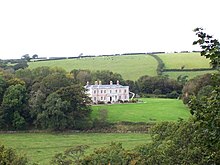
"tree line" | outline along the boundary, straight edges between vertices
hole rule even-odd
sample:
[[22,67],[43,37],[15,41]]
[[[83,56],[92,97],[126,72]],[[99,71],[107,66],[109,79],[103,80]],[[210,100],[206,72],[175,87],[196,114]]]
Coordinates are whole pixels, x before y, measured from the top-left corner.
[[81,129],[90,128],[93,126],[93,122],[90,117],[91,111],[90,105],[91,101],[85,93],[84,86],[86,82],[102,81],[102,84],[107,84],[111,81],[115,82],[120,80],[120,84],[129,86],[131,91],[141,94],[168,94],[173,92],[175,98],[181,93],[182,88],[182,84],[176,80],[172,80],[166,77],[155,77],[143,76],[136,81],[124,80],[120,74],[109,71],[98,71],[92,72],[88,70],[73,70],[69,73],[60,68],[39,67],[32,70],[28,68],[20,69],[14,72],[2,69],[0,71],[0,130],[7,130],[40,129],[62,130],[71,129]]

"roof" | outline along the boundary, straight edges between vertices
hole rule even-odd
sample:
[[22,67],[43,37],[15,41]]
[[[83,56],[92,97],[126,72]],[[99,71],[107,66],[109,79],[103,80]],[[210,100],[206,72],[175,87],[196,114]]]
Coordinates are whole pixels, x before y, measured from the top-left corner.
[[116,85],[115,84],[111,85],[87,85],[84,87],[88,89],[89,88],[93,88],[98,89],[96,88],[100,88],[104,89],[102,88],[106,89],[119,88],[128,88],[129,86]]

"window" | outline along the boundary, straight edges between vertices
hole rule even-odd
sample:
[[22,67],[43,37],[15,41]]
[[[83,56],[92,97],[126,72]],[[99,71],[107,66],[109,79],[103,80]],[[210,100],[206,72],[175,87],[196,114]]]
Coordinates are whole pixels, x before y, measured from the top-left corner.
[[103,92],[101,89],[101,94]]
[[106,93],[106,90],[104,90],[104,93]]
[[127,99],[127,98],[126,94],[124,98]]
[[96,101],[96,97],[94,97],[94,101]]
[[101,97],[101,100],[103,100],[103,97]]
[[94,95],[96,92],[96,90],[94,90]]
[[121,93],[121,89],[120,88],[119,93]]
[[111,94],[111,89],[110,92]]
[[125,88],[124,93],[126,93],[126,89]]
[[117,93],[117,90],[114,91]]
[[121,96],[119,96],[119,100],[121,100]]

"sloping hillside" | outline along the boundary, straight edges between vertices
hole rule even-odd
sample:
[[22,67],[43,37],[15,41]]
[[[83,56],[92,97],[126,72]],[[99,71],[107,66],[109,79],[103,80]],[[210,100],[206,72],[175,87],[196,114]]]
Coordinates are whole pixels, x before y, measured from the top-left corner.
[[[103,56],[95,57],[79,58],[71,59],[55,60],[32,62],[28,63],[30,68],[34,68],[42,66],[56,67],[60,67],[66,69],[64,70],[70,71],[74,69],[87,69],[92,71],[99,70],[109,70],[121,74],[125,80],[137,80],[139,77],[144,75],[155,76],[157,75],[157,71],[158,61],[152,56],[144,54],[134,55],[112,56]],[[209,61],[205,58],[200,56],[200,53],[174,53],[172,54],[160,54],[156,55],[163,61],[165,70],[162,75],[167,75],[172,78],[176,79],[180,75],[186,75],[190,78],[197,76],[202,74],[216,72],[211,70],[199,70],[200,69],[210,69]],[[176,69],[179,71],[166,71],[166,69]],[[196,71],[188,71],[185,69],[199,69]]]
[[146,55],[128,55],[124,56],[110,56],[96,57],[80,58],[74,59],[56,60],[44,61],[34,62],[30,62],[29,65],[30,68],[35,68],[41,66],[59,67],[63,68],[68,71],[70,71],[74,69],[88,69],[93,71],[96,70],[110,70],[110,71],[118,73],[122,75],[124,79],[135,80],[136,80],[141,76],[145,75],[156,76],[157,74],[156,72],[157,62],[153,57]]
[[211,69],[209,62],[209,60],[204,57],[199,54],[201,53],[174,53],[172,54],[158,54],[157,56],[163,61],[164,65],[164,70],[163,75],[167,75],[172,78],[176,79],[179,75],[186,75],[190,78],[192,78],[196,76],[208,73],[212,73],[216,71],[212,70],[207,70],[210,69]]

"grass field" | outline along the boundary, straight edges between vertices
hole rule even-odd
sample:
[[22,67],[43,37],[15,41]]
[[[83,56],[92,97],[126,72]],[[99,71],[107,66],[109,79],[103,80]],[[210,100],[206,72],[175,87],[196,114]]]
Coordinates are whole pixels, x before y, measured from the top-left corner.
[[174,54],[160,54],[156,55],[159,56],[162,60],[164,62],[166,70],[167,69],[181,69],[182,66],[186,66],[183,68],[187,69],[198,68],[210,68],[209,60],[204,57],[199,54],[201,53],[176,53]]
[[[183,65],[185,69],[204,68],[210,68],[209,60],[204,57],[201,56],[200,53],[176,53],[174,54],[160,54],[156,55],[159,56],[161,58],[165,65],[165,69],[181,69],[181,68]],[[163,75],[167,75],[171,78],[175,79],[180,75],[184,76],[187,75],[189,79],[190,79],[199,75],[202,75],[208,73],[213,73],[216,71],[192,71],[188,72],[185,71],[181,72],[163,72]]]
[[74,69],[88,69],[92,71],[99,70],[108,70],[121,74],[125,80],[136,80],[141,76],[145,75],[156,76],[157,61],[152,57],[151,56],[143,55],[136,55],[130,56],[132,55],[128,56],[122,56],[100,57],[96,57],[86,58],[76,59],[56,60],[50,61],[32,62],[28,63],[29,67],[31,68],[35,68],[40,66],[59,67],[63,68],[68,71],[70,71]]
[[[65,133],[59,134],[37,133],[16,133],[14,134],[0,134],[0,142],[6,146],[14,148],[21,154],[26,154],[30,158],[32,162],[36,162],[43,165],[47,165],[55,154],[61,152],[70,147],[78,145],[89,145],[90,148],[87,153],[91,152],[94,148],[98,148],[111,143],[113,141],[117,142],[121,142],[126,149],[131,149],[138,145],[145,143],[150,142],[151,139],[149,134],[133,133],[122,134],[118,133]],[[98,109],[108,109],[108,120],[111,122],[123,121],[138,122],[149,122],[154,121],[158,122],[163,121],[176,121],[180,118],[187,119],[190,115],[189,111],[183,104],[181,100],[169,99],[146,98],[142,98],[143,103],[129,104],[120,104],[104,105],[92,106],[93,110],[93,118],[97,117]]]
[[150,134],[123,134],[115,133],[117,134],[111,133],[107,134],[101,133],[88,133],[90,134],[84,133],[65,134],[61,134],[31,133],[18,133],[16,134],[0,134],[0,142],[4,144],[5,146],[15,148],[17,152],[21,154],[25,154],[29,157],[32,162],[36,162],[42,165],[48,165],[53,156],[57,153],[63,152],[67,148],[78,145],[89,145],[90,147],[87,153],[91,152],[94,149],[109,144],[113,141],[122,143],[124,147],[128,149],[132,149],[133,147],[150,141]]
[[143,99],[139,99],[143,101],[143,103],[131,104],[123,104],[101,105],[96,105],[91,108],[93,109],[92,116],[93,118],[97,117],[98,113],[98,110],[103,109],[107,109],[108,111],[108,121],[111,122],[125,121],[136,122],[149,122],[154,121],[158,122],[165,121],[175,121],[179,118],[187,119],[190,115],[188,108],[183,104],[181,100],[171,99],[165,99],[149,98],[145,98]]

